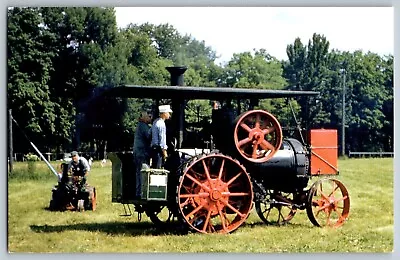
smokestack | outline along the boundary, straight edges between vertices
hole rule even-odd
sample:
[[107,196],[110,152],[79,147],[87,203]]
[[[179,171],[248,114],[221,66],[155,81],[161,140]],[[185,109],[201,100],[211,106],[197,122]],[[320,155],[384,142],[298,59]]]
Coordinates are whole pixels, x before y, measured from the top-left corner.
[[179,66],[175,66],[177,67],[166,67],[166,69],[170,72],[171,78],[170,83],[171,81],[171,86],[184,86],[184,77],[183,75],[187,69],[187,67]]
[[[180,98],[172,100],[172,105],[173,115],[171,119],[175,128],[172,132],[173,132],[173,136],[177,138],[177,148],[181,148],[182,146],[184,126],[184,119],[185,101]],[[183,75],[187,69],[187,67],[179,66],[174,67],[165,67],[170,72],[171,78],[170,82],[172,86],[184,86],[184,77]]]

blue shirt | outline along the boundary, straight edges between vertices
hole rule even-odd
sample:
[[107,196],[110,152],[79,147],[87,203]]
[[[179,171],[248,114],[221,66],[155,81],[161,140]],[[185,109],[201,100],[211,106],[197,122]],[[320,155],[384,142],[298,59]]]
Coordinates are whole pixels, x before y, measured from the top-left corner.
[[145,156],[147,156],[149,151],[150,145],[150,136],[151,132],[150,128],[146,123],[139,121],[135,133],[133,149],[134,154]]
[[160,118],[158,118],[153,122],[152,131],[152,135],[151,146],[161,146],[161,148],[166,150],[168,148],[166,142],[166,126],[164,120]]

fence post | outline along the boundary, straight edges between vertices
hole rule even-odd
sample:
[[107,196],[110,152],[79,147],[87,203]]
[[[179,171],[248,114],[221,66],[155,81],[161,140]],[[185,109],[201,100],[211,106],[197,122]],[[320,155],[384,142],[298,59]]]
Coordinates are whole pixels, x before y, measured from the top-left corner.
[[13,140],[12,123],[12,111],[10,108],[8,111],[8,125],[9,135],[8,139],[9,147],[9,157],[8,161],[9,165],[9,173],[11,174],[13,170]]

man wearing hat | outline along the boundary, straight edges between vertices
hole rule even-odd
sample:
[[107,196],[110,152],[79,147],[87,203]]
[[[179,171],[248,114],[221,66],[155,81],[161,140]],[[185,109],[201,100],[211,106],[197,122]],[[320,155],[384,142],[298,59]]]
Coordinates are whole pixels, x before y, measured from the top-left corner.
[[90,170],[90,167],[88,161],[87,162],[86,158],[82,157],[79,156],[78,152],[74,151],[71,153],[71,157],[72,159],[69,163],[68,167],[68,171],[72,171],[73,176],[82,176],[82,184],[84,185],[86,182],[86,178],[87,174]]
[[165,120],[169,120],[172,112],[170,105],[162,105],[158,107],[159,111],[159,117],[153,123],[151,130],[152,130],[151,151],[152,164],[151,167],[159,169],[162,167],[163,163],[167,157],[167,153],[166,134],[166,129]]

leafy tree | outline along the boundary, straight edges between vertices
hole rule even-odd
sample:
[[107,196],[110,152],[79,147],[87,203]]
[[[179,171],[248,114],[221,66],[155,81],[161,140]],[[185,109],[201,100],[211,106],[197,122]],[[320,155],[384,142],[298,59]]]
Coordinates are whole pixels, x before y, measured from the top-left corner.
[[[110,150],[130,149],[139,113],[143,110],[149,110],[155,105],[151,99],[117,99],[99,98],[98,86],[114,87],[123,84],[148,85],[170,85],[170,74],[164,67],[175,66],[187,66],[184,85],[212,87],[218,86],[273,89],[310,90],[321,92],[317,98],[297,98],[290,103],[298,120],[308,128],[314,127],[337,128],[341,127],[343,84],[346,80],[346,105],[345,116],[347,125],[346,136],[348,143],[347,150],[389,151],[393,149],[393,56],[383,57],[373,53],[329,51],[329,43],[323,35],[314,34],[306,46],[298,38],[287,47],[288,61],[279,61],[262,49],[235,54],[229,63],[222,67],[215,64],[216,54],[211,47],[189,35],[182,35],[170,24],[155,25],[151,24],[131,25],[119,31],[116,26],[115,15],[113,8],[55,7],[39,8],[8,8],[7,53],[8,82],[7,87],[8,105],[14,112],[14,116],[28,135],[41,149],[62,151],[71,148],[71,139],[75,147],[82,141],[81,148],[105,151],[107,145]],[[206,129],[201,129],[201,125],[206,125],[212,109],[208,100],[189,101],[186,106],[186,119],[188,128],[199,141],[206,140]],[[267,99],[256,104],[255,108],[266,109],[276,116],[283,126],[291,126],[295,124],[289,104],[285,99]],[[25,151],[29,145],[21,138],[16,138],[15,151]],[[246,110],[255,105],[250,99],[233,104]],[[162,103],[171,101],[161,99]]]
[[382,111],[384,115],[384,121],[381,135],[381,140],[382,146],[384,151],[393,151],[394,149],[393,143],[394,129],[394,114],[393,110],[394,100],[393,90],[394,86],[393,81],[393,71],[394,63],[393,65],[394,58],[391,54],[390,56],[382,58],[381,71],[383,73],[384,81],[384,86],[385,92],[384,99],[382,107]]
[[[288,45],[287,50],[288,60],[284,65],[284,74],[289,83],[289,90],[298,90],[321,91],[321,96],[327,96],[322,92],[329,89],[327,85],[329,77],[328,76],[329,72],[327,67],[329,63],[329,43],[324,36],[315,33],[307,46],[304,46],[298,37],[293,44]],[[307,128],[319,126],[329,123],[330,112],[325,109],[324,104],[328,102],[325,100],[321,100],[311,97],[299,97],[297,100],[301,108],[300,119]]]
[[263,49],[259,50],[254,50],[254,54],[247,52],[236,54],[234,54],[232,59],[225,68],[225,74],[223,77],[223,85],[230,87],[237,87],[269,89],[281,89],[286,85],[286,81],[282,76],[282,72],[281,63],[275,58],[270,55]]
[[[363,151],[382,151],[385,147],[390,148],[388,145],[391,141],[389,136],[393,126],[392,110],[390,107],[393,101],[393,89],[391,72],[392,70],[392,61],[383,59],[375,53],[368,53],[364,55],[361,51],[356,51],[352,56],[352,62],[348,72],[351,78],[350,85],[351,97],[349,101],[351,105],[351,114],[348,120],[348,141],[349,149],[357,149]],[[385,126],[386,135],[382,134]],[[390,139],[384,143],[384,138]]]
[[[282,77],[283,72],[281,63],[276,58],[269,55],[265,49],[255,50],[254,48],[253,53],[247,52],[236,54],[234,54],[232,59],[230,60],[225,68],[220,81],[222,86],[228,87],[270,89],[283,89],[287,83],[283,76]],[[280,111],[274,110],[274,105],[281,101],[266,99],[265,100],[261,100],[255,108],[263,109],[280,113]],[[240,105],[242,111],[250,109],[252,105],[250,100],[241,100]],[[288,114],[282,115],[282,118],[287,118]],[[237,107],[239,104],[235,104]]]
[[[50,91],[48,84],[53,69],[51,60],[56,54],[46,43],[51,42],[54,36],[43,24],[43,19],[41,16],[38,8],[10,8],[8,11],[8,23],[7,34],[8,38],[7,47],[7,66],[8,80],[7,89],[8,107],[14,111],[13,116],[33,142],[42,144],[38,146],[47,150],[51,147],[52,136],[57,135],[56,129],[57,119],[56,115],[57,111],[57,106],[51,98]],[[29,145],[24,138],[15,138],[16,142],[16,151],[25,151]]]
[[[329,43],[325,37],[315,34],[306,47],[297,38],[293,44],[288,46],[287,51],[289,59],[284,65],[284,75],[290,83],[290,89],[297,90],[307,90],[320,91],[318,99],[308,98],[297,98],[301,109],[300,117],[307,130],[311,127],[338,128],[340,140],[342,134],[341,130],[342,120],[342,98],[344,94],[346,102],[345,113],[346,129],[346,150],[376,151],[390,149],[391,145],[393,109],[391,105],[393,101],[392,61],[391,57],[383,58],[376,54],[370,53],[364,54],[360,51],[351,52],[328,51]],[[345,83],[345,94],[343,91]]]

